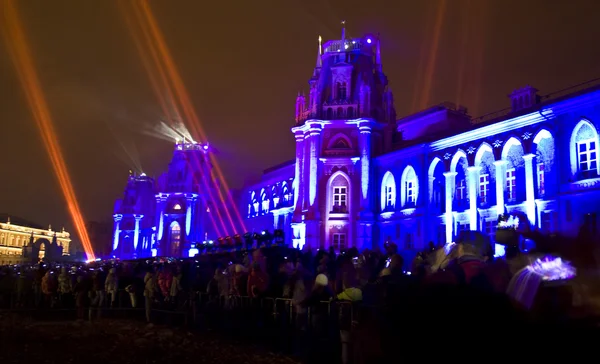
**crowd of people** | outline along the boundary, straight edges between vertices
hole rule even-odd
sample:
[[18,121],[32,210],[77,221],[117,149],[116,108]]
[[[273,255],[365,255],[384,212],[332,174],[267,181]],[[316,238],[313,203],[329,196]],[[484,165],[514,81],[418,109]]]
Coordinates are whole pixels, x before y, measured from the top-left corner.
[[[573,314],[584,312],[587,320],[596,314],[593,303],[596,270],[593,237],[582,233],[576,241],[567,243],[564,238],[545,236],[529,231],[519,232],[520,239],[527,238],[536,242],[536,253],[523,253],[514,245],[506,246],[506,257],[496,258],[490,240],[480,232],[467,232],[460,233],[455,243],[436,247],[432,242],[410,262],[405,262],[394,243],[386,243],[384,251],[368,250],[360,252],[353,248],[339,253],[332,249],[315,251],[273,247],[252,250],[203,255],[188,259],[160,259],[129,261],[110,260],[85,264],[41,264],[3,267],[0,271],[0,306],[47,308],[61,307],[76,308],[79,319],[86,319],[104,307],[145,307],[146,319],[152,322],[152,309],[158,307],[183,311],[196,304],[200,296],[207,297],[206,304],[226,309],[233,307],[236,297],[245,297],[254,302],[269,297],[287,298],[301,331],[309,326],[316,331],[331,311],[323,302],[341,302],[336,311],[343,362],[348,362],[356,342],[364,351],[368,347],[378,347],[378,353],[395,353],[398,337],[405,343],[421,341],[421,335],[441,334],[447,340],[463,340],[462,332],[477,329],[479,333],[486,333],[482,340],[489,341],[494,334],[505,339],[508,331],[514,337],[526,327],[528,333],[537,325],[572,323]],[[540,254],[549,251],[573,262],[577,269],[577,277],[573,274],[549,281],[530,268]]]

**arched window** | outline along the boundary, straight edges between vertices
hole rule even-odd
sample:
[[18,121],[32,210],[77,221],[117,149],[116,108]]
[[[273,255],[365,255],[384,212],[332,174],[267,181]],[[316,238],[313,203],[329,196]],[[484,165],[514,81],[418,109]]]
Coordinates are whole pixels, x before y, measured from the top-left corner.
[[[548,178],[553,171],[554,157],[554,139],[552,135],[549,131],[542,129],[536,135],[533,140],[536,154],[535,163],[536,161],[535,170],[535,179],[537,187],[537,197],[545,197],[548,187],[552,188],[552,177],[548,182]],[[551,183],[549,187],[547,182]]]
[[[475,157],[475,166],[479,168],[478,185],[477,193],[480,206],[488,206],[495,205],[496,201],[495,187],[496,185],[496,178],[495,161],[492,147],[486,143],[482,143],[477,150]],[[511,187],[510,191],[516,196],[516,175],[513,169],[510,175],[507,173],[507,192]],[[513,184],[508,185],[509,182]]]
[[328,188],[329,202],[331,207],[329,212],[336,213],[348,213],[349,201],[349,194],[350,184],[349,179],[343,172],[339,171],[331,176],[328,183]]
[[269,209],[269,200],[267,197],[267,195],[265,190],[264,187],[261,191],[261,200],[262,208],[261,212],[264,213],[268,213]]
[[445,188],[446,178],[444,174],[444,165],[440,158],[434,158],[430,165],[428,173],[428,179],[430,184],[429,189],[430,193],[429,198],[430,204],[434,211],[438,211],[442,215],[445,211],[445,203],[446,199]]
[[336,83],[337,91],[337,99],[340,100],[346,100],[347,96],[347,87],[345,82],[338,82]]
[[404,170],[401,181],[401,202],[402,208],[406,208],[415,207],[417,201],[419,189],[417,176],[413,167],[409,165]]
[[280,200],[279,192],[276,185],[273,185],[271,188],[271,198],[273,202],[273,206],[274,208],[278,208]]
[[251,194],[251,203],[253,207],[253,215],[254,215],[258,214],[259,210],[259,204],[256,197],[256,193],[253,191]]
[[342,133],[337,133],[339,134],[334,135],[329,141],[327,145],[327,149],[351,149],[352,145],[351,141],[346,135]]
[[344,117],[344,111],[342,107],[338,107],[336,113],[336,118],[341,119]]
[[181,255],[180,247],[181,243],[181,228],[178,222],[177,221],[173,221],[170,228],[170,254],[172,257],[176,257]]
[[292,198],[292,194],[287,182],[283,182],[281,188],[283,199],[284,202],[287,203],[291,202]]
[[571,165],[572,171],[577,180],[592,178],[597,177],[600,173],[600,169],[598,163],[598,148],[599,140],[597,131],[594,125],[590,122],[586,120],[582,120],[575,127],[571,136]]
[[354,108],[352,107],[348,107],[347,110],[347,115],[346,115],[348,119],[350,119],[354,118]]
[[395,207],[396,197],[396,186],[394,177],[392,173],[388,171],[385,174],[382,180],[381,191],[381,211],[391,210]]

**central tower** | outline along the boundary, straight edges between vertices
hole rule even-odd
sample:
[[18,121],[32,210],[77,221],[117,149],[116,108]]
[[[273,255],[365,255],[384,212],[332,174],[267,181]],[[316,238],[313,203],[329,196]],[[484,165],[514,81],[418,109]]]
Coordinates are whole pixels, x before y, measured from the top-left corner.
[[307,245],[312,248],[327,248],[332,246],[339,251],[351,247],[366,248],[372,247],[374,189],[371,182],[371,158],[390,149],[396,118],[392,94],[388,87],[388,81],[382,69],[379,37],[370,34],[357,38],[347,36],[343,27],[341,39],[328,41],[323,44],[319,36],[316,66],[310,79],[308,101],[302,93],[296,99],[295,125],[292,129],[296,140],[296,165],[294,185],[297,196],[293,218],[294,246]]

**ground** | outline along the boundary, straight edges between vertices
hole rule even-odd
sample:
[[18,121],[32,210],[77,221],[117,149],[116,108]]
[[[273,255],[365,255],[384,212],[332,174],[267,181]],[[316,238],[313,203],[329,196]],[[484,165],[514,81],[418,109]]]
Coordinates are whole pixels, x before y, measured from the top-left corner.
[[260,348],[234,342],[215,334],[207,333],[198,334],[179,329],[148,325],[141,322],[105,319],[94,323],[70,321],[37,321],[14,315],[0,314],[0,338],[3,348],[0,352],[0,363],[77,363],[81,362],[96,363],[156,363],[179,362],[212,363],[232,363],[239,364],[250,363],[297,364],[296,360],[266,351]]

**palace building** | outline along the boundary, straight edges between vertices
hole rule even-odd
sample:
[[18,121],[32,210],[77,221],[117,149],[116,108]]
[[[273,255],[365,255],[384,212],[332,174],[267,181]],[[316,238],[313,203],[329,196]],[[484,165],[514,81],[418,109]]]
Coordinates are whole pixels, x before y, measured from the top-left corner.
[[218,180],[211,177],[212,166],[209,157],[210,149],[208,145],[184,140],[176,142],[173,157],[166,172],[156,180],[144,174],[138,175],[130,173],[123,198],[116,201],[113,215],[114,223],[111,256],[128,259],[156,256],[166,256],[183,257],[194,256],[198,251],[195,245],[211,239],[216,240],[215,219],[211,214],[217,211],[219,191]]
[[516,213],[527,218],[535,229],[575,236],[583,225],[596,233],[597,215],[600,211],[600,167],[598,160],[600,117],[600,82],[591,82],[541,97],[535,88],[527,86],[509,94],[510,108],[473,119],[462,106],[444,103],[402,118],[396,118],[393,98],[381,62],[381,44],[376,36],[368,35],[358,38],[346,38],[343,32],[342,39],[319,43],[316,65],[309,81],[309,94],[296,97],[295,124],[291,129],[296,145],[295,159],[266,170],[260,183],[250,186],[244,192],[240,210],[247,214],[246,226],[252,231],[282,229],[285,233],[285,239],[296,247],[345,249],[351,247],[360,249],[379,247],[389,240],[396,242],[400,250],[407,252],[422,250],[430,240],[435,243],[451,242],[461,230],[480,230],[493,238],[499,214]]
[[[70,234],[63,229],[60,231],[53,231],[51,227],[45,229],[38,225],[18,218],[5,215],[0,218],[5,222],[0,222],[0,265],[13,264],[19,264],[24,262],[37,261],[37,259],[47,258],[51,260],[57,260],[64,255],[69,255],[70,238]],[[34,255],[29,258],[28,255]]]

